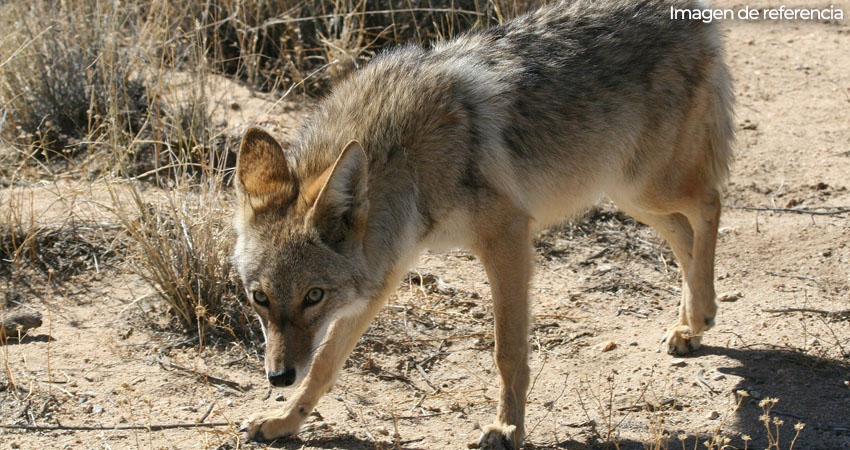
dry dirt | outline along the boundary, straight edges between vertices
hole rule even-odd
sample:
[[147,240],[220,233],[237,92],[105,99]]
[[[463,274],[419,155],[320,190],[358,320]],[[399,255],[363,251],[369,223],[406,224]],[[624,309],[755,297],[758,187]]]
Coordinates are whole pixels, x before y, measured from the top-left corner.
[[[604,204],[577,223],[541,233],[536,241],[537,267],[533,284],[532,389],[528,395],[527,448],[589,448],[616,441],[621,448],[649,448],[661,430],[670,434],[670,448],[679,448],[678,435],[683,435],[692,449],[719,432],[736,448],[744,448],[743,435],[751,435],[750,449],[767,447],[759,400],[778,398],[772,417],[781,419],[781,447],[788,448],[797,422],[806,423],[795,449],[850,449],[850,213],[820,215],[748,208],[850,208],[850,21],[840,23],[804,21],[726,22],[728,55],[737,95],[737,160],[725,199],[717,256],[717,294],[729,294],[701,350],[687,358],[671,358],[659,346],[664,327],[675,320],[681,276],[666,244],[653,232]],[[198,347],[174,330],[152,328],[144,318],[163,313],[163,306],[124,263],[126,247],[108,247],[83,228],[70,237],[60,235],[48,249],[71,261],[71,273],[60,279],[3,280],[10,308],[42,311],[45,324],[19,342],[10,341],[2,349],[0,424],[112,426],[238,422],[254,412],[275,410],[288,391],[268,389],[261,363],[262,348],[230,342]],[[492,356],[490,293],[484,272],[472,255],[462,251],[425,255],[360,342],[332,391],[319,402],[316,413],[300,436],[273,443],[271,447],[315,449],[459,449],[473,442],[495,413],[498,384]],[[241,442],[233,426],[158,430],[0,431],[1,448],[264,448],[263,444]],[[80,181],[68,180],[25,189],[39,221],[58,222],[67,208],[91,220],[110,220],[97,203],[109,203],[102,190]],[[244,104],[228,118],[229,124],[244,124],[269,111],[278,134],[290,133],[301,116],[299,109],[241,90],[222,100]],[[745,4],[721,0],[716,6],[740,8]],[[6,203],[14,188],[6,187],[2,194]]]

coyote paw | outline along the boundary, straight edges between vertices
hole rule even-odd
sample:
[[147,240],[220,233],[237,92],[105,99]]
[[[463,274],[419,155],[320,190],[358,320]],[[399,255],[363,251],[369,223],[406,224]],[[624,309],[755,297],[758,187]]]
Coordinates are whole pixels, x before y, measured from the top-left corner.
[[240,429],[246,439],[260,441],[272,441],[276,439],[290,436],[297,433],[301,424],[300,420],[293,420],[287,417],[277,416],[268,416],[260,414],[255,414],[244,423]]
[[490,425],[484,428],[484,429],[478,445],[480,449],[495,450],[517,450],[519,447],[519,437],[516,432],[516,426],[512,425]]
[[701,345],[702,334],[693,332],[690,326],[683,324],[678,324],[668,328],[664,340],[667,344],[667,353],[673,355],[684,355],[690,352],[698,350]]

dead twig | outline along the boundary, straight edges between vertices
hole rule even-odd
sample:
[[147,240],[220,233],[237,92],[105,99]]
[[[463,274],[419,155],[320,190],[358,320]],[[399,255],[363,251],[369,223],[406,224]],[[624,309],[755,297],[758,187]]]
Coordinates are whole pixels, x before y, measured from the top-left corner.
[[705,369],[701,369],[695,377],[698,385],[704,389],[711,393],[712,396],[718,394],[719,392],[711,386],[708,382],[704,377]]
[[804,208],[783,208],[761,207],[738,205],[731,205],[726,208],[754,211],[760,211],[783,212],[801,214],[818,215],[829,216],[850,213],[850,208],[840,207],[822,207],[819,209],[833,209],[835,210],[827,211]]
[[789,274],[781,273],[770,271],[764,271],[769,275],[778,277],[783,278],[789,278],[796,279],[813,282],[820,285],[820,280],[816,278],[805,276],[793,274]]
[[216,400],[213,400],[205,412],[198,421],[198,423],[203,423],[208,417],[216,404]]
[[214,422],[212,423],[184,423],[162,424],[140,425],[90,426],[79,426],[55,425],[50,426],[30,425],[4,425],[0,424],[0,429],[18,429],[28,431],[102,431],[125,430],[139,430],[156,431],[183,428],[218,427],[230,426],[232,423],[224,422]]
[[416,339],[412,339],[398,342],[399,344],[422,343],[447,341],[468,339],[475,338],[492,339],[492,334],[484,332],[479,332],[477,333],[473,333],[461,335],[455,335],[443,337],[428,338]]
[[202,381],[212,384],[222,385],[235,390],[241,393],[245,392],[245,388],[238,383],[233,381],[220,378],[193,370],[193,369],[186,368],[175,363],[160,356],[161,357],[157,357],[157,361],[161,366],[178,370],[195,376]]
[[818,309],[808,308],[782,308],[780,309],[762,309],[762,312],[771,313],[792,313],[796,312],[805,313],[810,313],[823,315],[831,317],[850,317],[850,310],[832,311]]
[[430,379],[430,378],[421,365],[417,363],[415,366],[416,368],[419,372],[428,386],[432,388],[436,394],[437,393],[441,390],[433,384]]

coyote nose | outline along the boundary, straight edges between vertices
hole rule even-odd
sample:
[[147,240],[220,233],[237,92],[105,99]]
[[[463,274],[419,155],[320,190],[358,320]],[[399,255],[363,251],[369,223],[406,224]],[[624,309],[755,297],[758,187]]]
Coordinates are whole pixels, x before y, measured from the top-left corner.
[[267,373],[268,378],[272,385],[279,387],[284,387],[292,385],[295,381],[296,377],[296,373],[295,368],[291,367],[287,367],[282,371],[271,371]]

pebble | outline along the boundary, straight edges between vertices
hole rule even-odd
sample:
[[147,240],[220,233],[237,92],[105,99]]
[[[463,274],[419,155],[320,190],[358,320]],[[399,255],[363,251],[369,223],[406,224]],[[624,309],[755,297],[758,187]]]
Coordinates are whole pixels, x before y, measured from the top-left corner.
[[275,396],[274,400],[280,402],[282,402],[286,400],[285,396],[283,394],[279,394]]
[[602,352],[607,352],[612,350],[616,348],[617,344],[613,341],[609,341],[600,346]]
[[91,412],[95,414],[99,414],[103,413],[104,409],[104,407],[100,405],[96,405],[92,407],[92,411]]
[[743,294],[739,291],[735,291],[733,292],[727,293],[720,296],[718,299],[719,302],[734,302],[742,298]]
[[720,416],[719,412],[715,411],[712,411],[708,414],[707,418],[710,420],[715,420],[719,418]]

